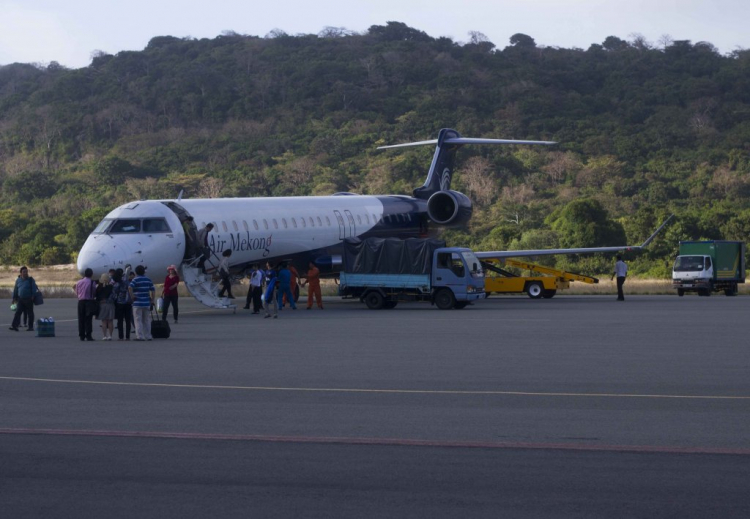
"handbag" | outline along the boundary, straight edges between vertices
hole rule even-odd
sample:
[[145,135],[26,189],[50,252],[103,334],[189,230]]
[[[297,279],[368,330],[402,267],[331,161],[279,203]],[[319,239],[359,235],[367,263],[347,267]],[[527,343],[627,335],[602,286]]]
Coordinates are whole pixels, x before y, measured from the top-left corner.
[[38,291],[34,293],[33,300],[33,305],[38,306],[43,305],[44,303],[43,295],[41,291],[37,290]]
[[98,317],[99,313],[100,306],[98,301],[92,300],[86,300],[86,316]]

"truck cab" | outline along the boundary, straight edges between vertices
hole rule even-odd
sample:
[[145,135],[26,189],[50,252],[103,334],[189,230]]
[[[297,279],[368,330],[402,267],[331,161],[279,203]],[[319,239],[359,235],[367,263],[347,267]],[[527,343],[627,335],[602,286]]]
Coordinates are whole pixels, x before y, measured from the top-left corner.
[[712,285],[714,278],[713,263],[710,256],[696,255],[677,256],[673,268],[673,284],[677,285],[678,295],[683,296],[686,289],[698,291],[700,293],[704,293],[712,290]]
[[481,263],[472,250],[465,248],[442,248],[436,250],[433,259],[433,265],[431,279],[433,298],[435,305],[442,309],[457,308],[463,308],[471,302],[484,297],[484,273]]

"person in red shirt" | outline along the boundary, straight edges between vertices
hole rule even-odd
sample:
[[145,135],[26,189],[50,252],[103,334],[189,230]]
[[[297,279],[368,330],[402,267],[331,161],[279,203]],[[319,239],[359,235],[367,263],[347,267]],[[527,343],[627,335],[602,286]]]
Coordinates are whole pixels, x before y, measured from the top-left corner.
[[168,267],[168,274],[164,282],[162,295],[163,301],[162,317],[166,322],[166,320],[170,303],[173,307],[174,324],[178,324],[178,294],[177,287],[180,281],[175,264]]

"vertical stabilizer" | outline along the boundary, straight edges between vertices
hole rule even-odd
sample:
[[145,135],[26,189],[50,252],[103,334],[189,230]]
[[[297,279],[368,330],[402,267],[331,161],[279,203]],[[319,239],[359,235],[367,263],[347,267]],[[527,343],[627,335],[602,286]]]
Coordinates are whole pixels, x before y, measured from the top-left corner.
[[415,189],[413,192],[414,198],[425,199],[429,199],[431,195],[439,191],[448,191],[451,187],[451,183],[454,167],[456,151],[463,145],[446,143],[446,139],[457,139],[461,137],[457,131],[450,129],[441,129],[437,140],[436,147],[432,162],[430,166],[426,180],[423,186]]

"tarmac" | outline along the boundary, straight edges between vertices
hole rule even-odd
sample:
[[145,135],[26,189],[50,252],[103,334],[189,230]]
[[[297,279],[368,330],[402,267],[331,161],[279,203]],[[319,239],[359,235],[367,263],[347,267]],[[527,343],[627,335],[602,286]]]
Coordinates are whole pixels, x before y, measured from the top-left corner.
[[615,296],[560,296],[547,300],[496,296],[461,310],[442,311],[425,303],[400,304],[396,309],[372,311],[359,302],[326,297],[324,310],[284,309],[275,320],[245,311],[208,310],[186,297],[180,300],[181,314],[170,339],[147,342],[82,342],[78,340],[75,299],[47,299],[36,317],[55,317],[55,338],[8,330],[12,314],[6,309],[0,338],[0,509],[6,517],[601,517],[750,517],[750,356],[746,334],[750,297],[626,296],[626,302],[615,302]]

